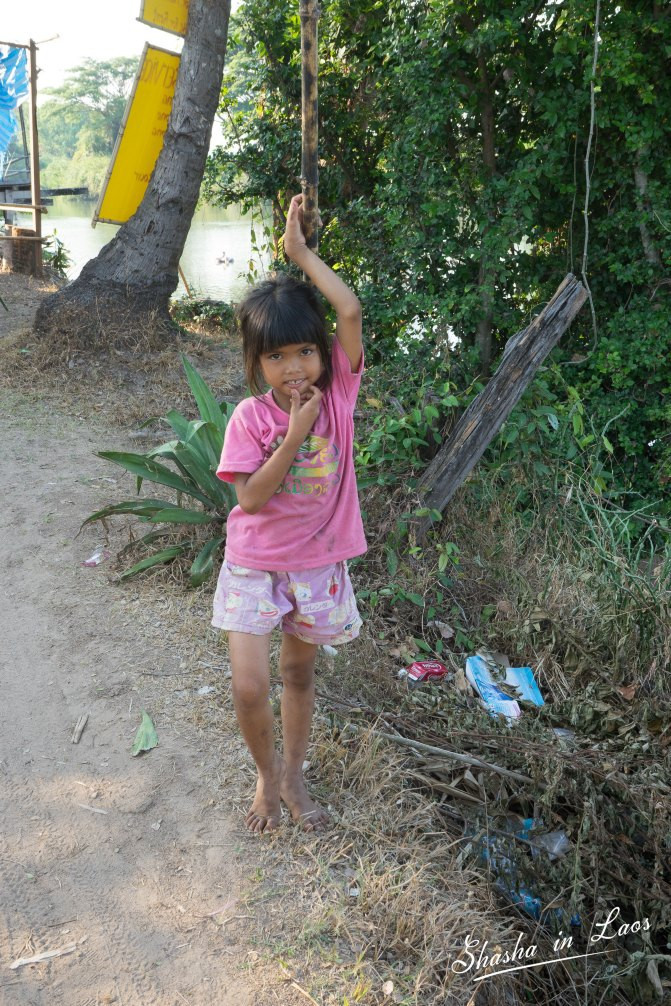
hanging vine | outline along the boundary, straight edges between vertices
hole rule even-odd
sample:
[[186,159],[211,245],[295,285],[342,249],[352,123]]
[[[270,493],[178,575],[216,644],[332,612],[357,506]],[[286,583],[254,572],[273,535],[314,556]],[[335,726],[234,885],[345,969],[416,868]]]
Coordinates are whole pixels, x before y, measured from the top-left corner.
[[587,291],[592,320],[594,338],[593,350],[596,346],[598,334],[596,314],[591,289],[586,275],[588,255],[589,231],[589,207],[591,180],[590,163],[590,156],[596,121],[596,102],[595,98],[596,90],[595,86],[600,40],[599,35],[600,13],[600,0],[596,0],[593,55],[592,68],[590,82],[590,126],[584,164],[585,170],[585,198],[583,214],[584,222],[584,240],[581,277]]

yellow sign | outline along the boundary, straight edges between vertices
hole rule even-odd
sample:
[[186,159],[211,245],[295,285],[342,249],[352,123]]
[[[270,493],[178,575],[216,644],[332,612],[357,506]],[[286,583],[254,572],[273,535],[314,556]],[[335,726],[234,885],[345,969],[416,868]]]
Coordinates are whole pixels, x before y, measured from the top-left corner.
[[186,34],[189,0],[142,0],[139,20],[149,25],[163,29],[182,36]]
[[134,214],[142,199],[162,146],[170,115],[180,59],[180,55],[146,44],[116,143],[108,173],[93,221],[123,223]]

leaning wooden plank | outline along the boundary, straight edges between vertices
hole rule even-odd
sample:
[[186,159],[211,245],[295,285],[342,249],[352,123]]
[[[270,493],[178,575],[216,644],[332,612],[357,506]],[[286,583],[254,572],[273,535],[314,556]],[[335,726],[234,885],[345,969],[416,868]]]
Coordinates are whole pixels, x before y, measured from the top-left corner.
[[[587,298],[586,290],[573,275],[568,274],[551,300],[531,324],[508,341],[499,367],[486,386],[464,413],[420,480],[418,489],[422,497],[422,505],[441,512],[466,478],[512,411],[548,354],[574,319]],[[422,541],[433,520],[429,516],[417,521],[414,528],[417,541]]]

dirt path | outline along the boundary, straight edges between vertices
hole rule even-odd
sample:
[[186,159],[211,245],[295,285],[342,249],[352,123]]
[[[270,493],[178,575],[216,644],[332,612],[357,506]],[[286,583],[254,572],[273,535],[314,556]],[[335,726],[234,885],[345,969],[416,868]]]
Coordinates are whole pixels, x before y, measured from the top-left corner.
[[[124,616],[123,590],[108,583],[104,567],[81,567],[95,539],[95,530],[75,540],[81,517],[100,503],[100,491],[81,475],[109,476],[109,467],[93,456],[102,436],[87,423],[58,415],[2,390],[4,507],[0,513],[0,566],[4,572],[0,603],[1,645],[0,686],[0,1002],[20,1006],[84,1006],[102,1003],[142,1006],[188,1003],[192,1006],[257,1004],[241,970],[247,950],[236,943],[236,927],[222,928],[216,921],[236,914],[235,899],[240,890],[240,821],[208,790],[196,741],[168,721],[159,725],[159,748],[134,759],[129,753],[143,707],[150,709],[157,676],[175,671],[180,657],[169,644],[147,646],[137,625]],[[45,962],[9,969],[17,959],[74,946],[74,951]],[[84,712],[90,716],[79,745],[71,742],[72,727]]]
[[[178,349],[138,358],[131,352],[93,360],[67,359],[32,379],[16,363],[16,348],[30,356],[32,321],[50,284],[0,272],[0,294],[10,310],[0,309],[0,423],[4,506],[0,510],[0,561],[5,574],[0,595],[0,1006],[291,1006],[308,1001],[337,1006],[354,990],[361,1004],[379,1001],[372,993],[362,999],[361,940],[325,939],[324,920],[346,898],[342,871],[356,866],[351,846],[336,828],[327,845],[287,824],[272,836],[250,836],[242,822],[254,789],[254,766],[235,726],[222,636],[209,628],[210,595],[148,580],[118,585],[111,560],[93,569],[80,565],[105,539],[100,525],[87,527],[77,536],[83,517],[104,505],[134,495],[134,479],[94,455],[100,449],[145,450],[132,426],[187,397]],[[219,389],[235,396],[242,371],[235,351],[201,345],[196,333],[201,373],[213,372]],[[155,720],[160,746],[134,759],[130,751],[144,708]],[[112,522],[110,548],[113,555],[128,539],[121,522]],[[16,960],[66,949],[71,952],[11,969]],[[83,714],[90,716],[79,744],[70,741],[74,726]]]

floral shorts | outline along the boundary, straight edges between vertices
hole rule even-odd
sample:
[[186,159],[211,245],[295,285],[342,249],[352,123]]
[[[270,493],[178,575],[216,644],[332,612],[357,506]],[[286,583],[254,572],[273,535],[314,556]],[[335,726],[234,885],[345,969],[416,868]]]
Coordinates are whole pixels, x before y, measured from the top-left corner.
[[319,645],[345,643],[357,637],[362,623],[358,612],[346,562],[313,569],[284,572],[269,572],[243,567],[224,561],[215,594],[212,625],[220,629],[264,635],[280,624],[283,632],[293,635],[305,642]]

